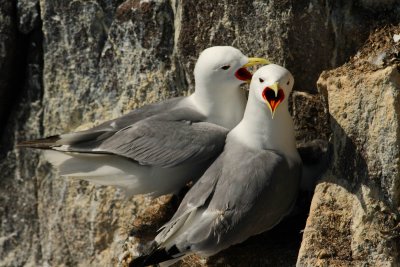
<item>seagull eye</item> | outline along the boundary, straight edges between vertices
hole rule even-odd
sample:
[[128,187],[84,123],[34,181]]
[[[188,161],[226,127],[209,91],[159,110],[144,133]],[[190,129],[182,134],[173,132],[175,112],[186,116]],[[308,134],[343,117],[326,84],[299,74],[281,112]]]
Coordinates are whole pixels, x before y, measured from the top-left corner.
[[221,69],[226,70],[228,70],[230,67],[230,65],[225,65],[221,67]]
[[260,83],[263,83],[264,81],[264,79],[260,78],[259,79]]
[[287,83],[288,86],[290,84],[290,80],[288,80]]

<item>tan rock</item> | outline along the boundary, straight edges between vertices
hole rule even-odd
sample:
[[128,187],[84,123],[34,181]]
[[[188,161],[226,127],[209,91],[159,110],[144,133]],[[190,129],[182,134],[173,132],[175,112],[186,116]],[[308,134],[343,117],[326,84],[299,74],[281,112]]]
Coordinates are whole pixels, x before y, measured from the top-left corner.
[[[400,74],[397,65],[375,66],[369,67],[366,58],[379,51],[371,52],[369,43],[360,53],[358,57],[342,67],[322,74],[318,82],[318,86],[328,102],[333,144],[333,158],[329,171],[316,188],[297,263],[298,266],[362,266],[366,264],[372,266],[400,266],[399,228],[400,224],[399,210],[400,198],[400,149],[399,140]],[[388,35],[384,30],[375,34],[371,39]],[[380,43],[381,47],[388,48],[385,44]]]

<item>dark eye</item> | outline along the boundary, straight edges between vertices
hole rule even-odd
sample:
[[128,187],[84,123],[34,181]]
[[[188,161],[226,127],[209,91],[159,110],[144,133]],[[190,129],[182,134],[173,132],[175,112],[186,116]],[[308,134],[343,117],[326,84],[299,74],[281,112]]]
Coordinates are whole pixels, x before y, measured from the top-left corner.
[[264,81],[264,79],[260,78],[259,79],[260,83],[263,83]]
[[228,70],[230,67],[230,65],[224,65],[226,66],[222,66],[221,69],[226,70]]
[[290,80],[288,80],[287,83],[288,86],[290,84]]

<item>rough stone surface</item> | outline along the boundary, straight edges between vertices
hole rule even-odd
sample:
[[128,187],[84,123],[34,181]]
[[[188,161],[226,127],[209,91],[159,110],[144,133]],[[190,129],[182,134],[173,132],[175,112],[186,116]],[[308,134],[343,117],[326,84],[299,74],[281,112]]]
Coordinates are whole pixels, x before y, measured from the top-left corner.
[[28,34],[29,33],[37,27],[40,22],[40,20],[39,1],[37,0],[19,0],[21,1],[17,1],[17,9],[18,29],[19,31],[24,34]]
[[[1,235],[0,240],[0,266],[22,266],[29,263],[32,265],[40,259],[39,232],[39,220],[37,212],[37,200],[38,188],[37,179],[35,176],[36,163],[38,159],[38,153],[31,151],[4,150],[0,155],[0,171],[1,175],[0,184],[0,214],[1,222],[0,231]],[[25,93],[20,97],[21,102],[11,114],[11,118],[2,136],[2,144],[6,144],[0,150],[9,146],[14,146],[19,136],[26,138],[41,135],[41,114],[40,110],[41,104],[41,81],[42,73],[40,43],[35,42],[41,39],[32,39],[32,42],[28,49],[27,60],[28,63],[23,71],[29,73],[30,78],[21,85]],[[25,104],[30,102],[30,106]]]
[[[12,0],[4,0],[0,5],[0,125],[4,125],[6,121],[9,114],[8,109],[10,107],[9,102],[12,98],[13,94],[11,89],[12,85],[13,75],[15,64],[12,63],[15,59],[16,48],[15,45],[17,36],[16,29],[16,24],[15,19],[12,15],[15,11]],[[3,130],[0,130],[0,135],[2,134]]]
[[[396,1],[341,1],[327,0],[297,1],[225,0],[219,1],[149,0],[76,0],[72,1],[48,0],[3,0],[0,4],[0,122],[1,129],[0,159],[0,266],[122,266],[146,247],[144,241],[152,237],[144,229],[153,229],[170,217],[177,203],[167,197],[151,201],[142,197],[125,199],[119,191],[105,187],[97,187],[82,181],[61,179],[37,151],[13,149],[19,140],[87,128],[148,103],[193,92],[193,67],[199,52],[212,45],[234,45],[250,56],[267,57],[290,68],[296,79],[295,92],[291,101],[299,144],[318,138],[327,140],[330,133],[325,96],[317,93],[315,82],[322,71],[341,65],[362,46],[372,28],[399,21],[400,8]],[[331,214],[333,218],[343,218],[343,224],[332,225],[327,230],[330,237],[339,236],[352,247],[334,246],[336,255],[356,257],[360,260],[367,254],[385,263],[399,251],[389,238],[379,242],[377,231],[365,232],[366,226],[376,227],[385,217],[371,217],[371,210],[384,207],[389,211],[387,227],[396,225],[390,214],[398,203],[398,182],[393,174],[397,169],[395,145],[386,156],[387,147],[397,136],[392,130],[397,126],[387,112],[373,118],[375,107],[383,113],[382,102],[371,102],[363,117],[357,117],[355,109],[347,113],[347,120],[355,124],[351,132],[364,138],[346,146],[346,152],[356,148],[365,153],[379,152],[372,164],[367,161],[363,166],[357,153],[348,152],[336,170],[349,159],[345,167],[353,172],[359,166],[357,178],[341,175],[357,188],[361,180],[366,186],[364,191],[344,190],[324,184],[318,186],[316,195],[321,197],[321,203],[315,198],[307,230],[322,219],[313,210],[332,198]],[[293,266],[296,261],[306,214],[300,211],[272,231],[250,239],[207,260],[192,257],[179,264],[183,266],[227,265],[232,266]],[[396,57],[395,51],[385,49],[385,54],[373,55],[369,61],[385,66]],[[389,88],[396,69],[384,69],[378,66],[381,72],[375,78]],[[367,138],[368,126],[364,122],[379,124],[379,120],[391,122],[380,135],[376,132]],[[361,195],[368,195],[366,204],[375,203],[363,213],[356,202]],[[307,255],[309,262],[316,258],[307,245],[307,234],[300,254]],[[323,260],[330,257],[331,250],[315,246]],[[364,74],[357,71],[349,80],[363,84]],[[355,225],[346,208],[341,214],[335,207],[352,207],[351,215],[359,221]],[[335,143],[335,153],[341,151],[343,143]],[[361,239],[368,236],[370,243],[356,243]],[[387,135],[380,145],[373,141]],[[324,193],[318,191],[324,185],[330,188]],[[139,230],[138,221],[147,226]],[[369,180],[375,181],[375,187],[370,186]],[[132,237],[140,231],[144,235]],[[397,238],[391,230],[388,235]],[[303,255],[299,262],[306,262]],[[331,169],[332,177],[338,177]],[[344,236],[350,231],[351,237]],[[392,169],[382,168],[390,165]]]
[[[396,44],[391,37],[400,31],[400,27],[385,27],[373,33],[364,47],[350,62],[337,69],[323,73],[318,82],[318,86],[328,103],[333,144],[333,156],[330,168],[320,184],[316,188],[304,234],[298,261],[298,266],[400,266],[400,178],[400,152],[399,137],[400,121],[399,117],[400,97],[400,75],[397,63],[400,44]],[[383,53],[387,55],[384,63],[377,65],[372,59]]]

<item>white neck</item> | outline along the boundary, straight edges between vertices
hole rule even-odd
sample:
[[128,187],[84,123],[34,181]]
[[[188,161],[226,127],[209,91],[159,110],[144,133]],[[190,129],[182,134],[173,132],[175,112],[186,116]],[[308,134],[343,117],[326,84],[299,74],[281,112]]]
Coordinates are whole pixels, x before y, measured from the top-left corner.
[[250,90],[249,98],[243,119],[236,128],[231,131],[228,138],[234,138],[250,147],[257,149],[265,149],[278,151],[289,157],[295,158],[299,158],[299,156],[296,148],[293,121],[288,110],[288,102],[287,100],[283,102],[278,106],[273,119],[271,113],[266,103],[263,103],[257,99],[253,90]]
[[188,97],[197,108],[201,112],[206,116],[208,121],[232,130],[241,120],[246,106],[246,99],[245,92],[238,86],[235,88],[223,88],[216,86],[214,88],[210,88],[196,85],[195,93]]

